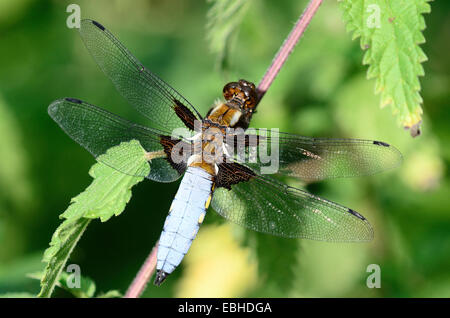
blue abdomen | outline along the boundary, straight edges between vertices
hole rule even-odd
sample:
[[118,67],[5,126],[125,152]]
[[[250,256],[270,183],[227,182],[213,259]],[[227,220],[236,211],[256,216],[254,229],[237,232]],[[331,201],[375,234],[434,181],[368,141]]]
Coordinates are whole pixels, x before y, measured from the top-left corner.
[[165,222],[164,227],[159,242],[157,257],[157,275],[155,280],[155,284],[159,285],[180,263],[190,247],[205,216],[207,207],[211,198],[212,179],[211,175],[201,168],[195,167],[188,167],[174,199]]

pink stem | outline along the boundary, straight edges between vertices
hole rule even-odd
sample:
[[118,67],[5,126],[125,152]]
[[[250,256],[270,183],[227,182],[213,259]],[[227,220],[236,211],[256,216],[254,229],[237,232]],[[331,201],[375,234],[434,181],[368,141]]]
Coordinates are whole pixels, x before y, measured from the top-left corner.
[[283,65],[303,34],[319,7],[323,0],[311,0],[308,5],[306,9],[299,19],[279,50],[277,54],[273,60],[271,65],[266,72],[258,86],[259,101],[264,95],[267,91]]
[[125,298],[138,298],[142,294],[156,267],[157,257],[157,251],[158,243],[157,241],[151,252],[140,269],[138,273],[133,281],[129,287],[124,297]]
[[[296,45],[306,29],[315,13],[322,2],[322,0],[311,0],[306,9],[297,22],[275,57],[258,86],[259,100],[264,96],[273,81],[295,46]],[[157,250],[158,242],[157,242],[128,289],[124,297],[127,298],[136,298],[140,296],[144,290],[154,271],[156,266]]]

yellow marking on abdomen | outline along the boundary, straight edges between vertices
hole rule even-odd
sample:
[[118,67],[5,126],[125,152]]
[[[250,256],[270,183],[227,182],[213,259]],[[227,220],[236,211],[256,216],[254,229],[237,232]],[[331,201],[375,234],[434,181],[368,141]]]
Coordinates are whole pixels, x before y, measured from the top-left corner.
[[202,224],[203,220],[204,222],[205,213],[204,212],[199,216],[198,223],[201,224]]
[[209,209],[208,208],[211,202],[212,196],[213,195],[210,195],[207,200],[205,204],[205,209]]

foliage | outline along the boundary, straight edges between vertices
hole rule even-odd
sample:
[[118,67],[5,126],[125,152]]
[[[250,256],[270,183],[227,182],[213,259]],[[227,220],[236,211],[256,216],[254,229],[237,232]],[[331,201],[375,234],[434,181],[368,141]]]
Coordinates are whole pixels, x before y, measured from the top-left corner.
[[[80,286],[70,287],[69,282],[74,282],[74,273],[69,274],[69,273],[63,271],[58,277],[56,281],[55,286],[59,287],[70,293],[73,296],[77,298],[91,298],[95,297],[102,298],[114,298],[121,297],[121,293],[116,290],[112,290],[105,293],[100,293],[96,295],[96,286],[95,282],[91,279],[87,277],[81,275],[80,280]],[[35,279],[42,280],[44,273],[40,272],[29,274],[27,276]],[[8,299],[8,293],[4,296]],[[21,297],[19,292],[17,297]]]
[[396,1],[382,0],[367,1],[361,0],[340,0],[340,6],[343,11],[343,17],[347,25],[347,30],[353,33],[353,39],[360,37],[361,48],[366,51],[364,55],[363,64],[369,65],[367,77],[376,79],[375,92],[381,94],[381,108],[391,104],[393,114],[398,115],[398,122],[407,129],[411,129],[411,135],[415,136],[420,134],[419,126],[422,120],[422,98],[419,93],[420,89],[419,76],[424,76],[424,70],[421,63],[427,60],[426,55],[418,45],[426,42],[422,32],[426,26],[422,15],[431,11],[429,0],[400,0]]
[[43,261],[47,263],[44,275],[42,275],[41,284],[42,289],[38,296],[41,297],[50,297],[54,288],[57,283],[65,265],[72,251],[78,242],[90,221],[89,219],[81,217],[66,220],[58,227],[53,235],[50,246],[46,251],[44,255]]
[[228,71],[230,67],[230,50],[235,44],[237,37],[240,24],[245,15],[246,12],[251,4],[251,1],[245,0],[234,0],[230,1],[226,0],[208,0],[212,4],[208,12],[206,30],[207,28],[207,37],[211,51],[217,55],[218,65],[221,71]]
[[[127,158],[121,164],[129,170],[127,175],[99,162],[92,167],[89,173],[94,180],[82,193],[72,199],[69,207],[61,216],[64,220],[54,233],[49,248],[45,251],[43,261],[48,263],[41,280],[42,289],[38,297],[50,297],[56,284],[61,282],[60,275],[72,251],[78,242],[84,231],[92,219],[97,218],[104,222],[114,215],[120,215],[131,198],[131,187],[143,180],[143,177],[134,177],[133,173],[145,169],[150,170],[145,157],[145,152],[138,142],[134,140],[128,143],[123,143],[110,149],[97,159],[112,163],[119,158]],[[95,291],[95,286],[91,280],[83,280],[87,287],[81,289],[80,293],[72,291],[77,297],[92,297]],[[137,156],[126,156],[131,153]],[[66,284],[61,285],[67,289]]]

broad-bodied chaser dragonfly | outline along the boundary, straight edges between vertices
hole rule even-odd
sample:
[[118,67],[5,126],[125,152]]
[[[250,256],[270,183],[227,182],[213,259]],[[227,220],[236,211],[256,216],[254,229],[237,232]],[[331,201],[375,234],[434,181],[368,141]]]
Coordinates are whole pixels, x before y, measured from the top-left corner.
[[[184,175],[169,211],[159,242],[155,284],[159,286],[165,279],[182,261],[198,231],[210,204],[215,211],[231,221],[256,231],[286,237],[328,241],[351,242],[371,241],[374,231],[368,221],[358,212],[285,184],[261,172],[267,163],[251,153],[266,150],[276,143],[278,148],[276,161],[278,168],[273,174],[295,177],[308,181],[329,178],[368,175],[398,166],[402,159],[400,152],[385,142],[368,140],[311,138],[286,133],[270,134],[248,129],[249,124],[257,103],[257,91],[252,83],[244,80],[228,83],[223,90],[224,102],[216,103],[204,117],[178,92],[146,68],[106,29],[98,22],[91,20],[83,20],[79,31],[85,44],[97,63],[125,99],[150,121],[150,128],[135,124],[95,106],[74,98],[58,99],[47,108],[50,115],[68,135],[97,157],[124,141],[137,140],[148,153],[150,173],[144,177],[159,182],[172,182]],[[172,132],[181,126],[193,131],[192,137],[174,137]],[[186,152],[200,144],[199,149],[214,156],[206,161],[200,152]],[[181,159],[173,160],[174,149],[181,153]],[[119,165],[112,168],[122,170]],[[217,138],[226,135],[225,139]],[[233,151],[240,147],[241,151]]]

